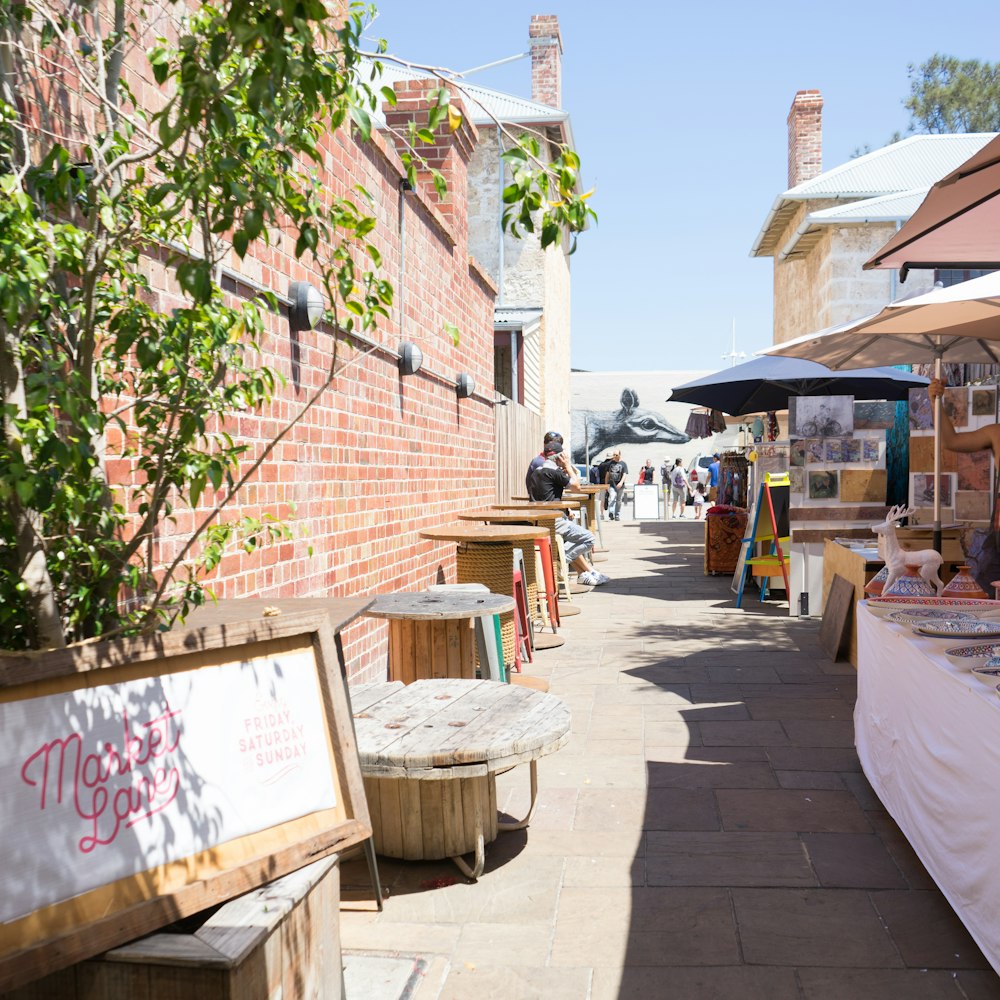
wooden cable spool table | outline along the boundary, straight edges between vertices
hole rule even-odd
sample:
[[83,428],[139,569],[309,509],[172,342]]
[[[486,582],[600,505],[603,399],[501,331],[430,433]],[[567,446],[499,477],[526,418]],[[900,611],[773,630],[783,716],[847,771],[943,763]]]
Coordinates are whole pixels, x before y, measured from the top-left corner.
[[[449,541],[458,543],[456,562],[458,583],[483,583],[491,592],[513,597],[513,548],[523,547],[519,543],[533,543],[536,538],[546,537],[549,533],[547,528],[510,525],[483,525],[467,523],[459,523],[454,525],[418,531],[419,537],[433,541]],[[501,613],[501,630],[505,664],[509,668],[514,663],[516,635],[513,611]]]
[[[586,505],[589,522],[588,528],[600,538],[601,546],[600,551],[607,551],[604,545],[599,506],[602,494],[608,490],[608,485],[588,484],[581,484],[576,491],[587,496]],[[596,545],[594,551],[598,551]]]
[[[475,880],[483,873],[486,846],[501,832],[522,829],[529,824],[537,795],[537,759],[562,747],[569,738],[570,712],[566,704],[554,696],[526,688],[489,681],[440,679],[421,680],[405,687],[399,682],[358,686],[352,692],[359,756],[372,822],[375,845],[380,854],[408,860],[452,859],[468,878]],[[531,800],[527,816],[517,823],[498,823],[495,776],[524,762],[530,762]],[[474,864],[470,868],[462,854],[475,852]]]
[[420,679],[437,678],[460,678],[473,679],[475,675],[472,623],[474,618],[512,612],[516,601],[507,595],[442,591],[428,593],[402,592],[378,595],[366,612],[366,616],[389,620],[390,629],[389,652],[389,680],[409,684]]

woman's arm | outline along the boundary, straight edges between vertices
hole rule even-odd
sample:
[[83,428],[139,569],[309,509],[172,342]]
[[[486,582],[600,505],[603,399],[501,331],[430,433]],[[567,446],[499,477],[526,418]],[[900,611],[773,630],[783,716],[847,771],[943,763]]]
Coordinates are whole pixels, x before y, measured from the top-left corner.
[[[940,431],[942,446],[951,451],[967,453],[991,448],[996,456],[1000,451],[1000,426],[993,424],[969,432],[957,432],[942,402]],[[943,397],[945,386],[941,380],[934,379],[928,387],[928,393],[932,401]]]

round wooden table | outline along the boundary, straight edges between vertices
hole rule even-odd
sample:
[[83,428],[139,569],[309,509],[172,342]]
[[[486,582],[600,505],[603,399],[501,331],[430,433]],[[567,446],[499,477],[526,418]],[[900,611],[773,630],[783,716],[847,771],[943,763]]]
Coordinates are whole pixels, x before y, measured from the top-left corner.
[[582,500],[569,498],[557,501],[533,501],[526,497],[514,497],[511,503],[492,504],[492,506],[502,509],[537,509],[580,510]]
[[475,661],[471,623],[474,618],[512,612],[515,606],[514,598],[498,594],[435,591],[430,593],[422,592],[401,592],[378,595],[366,612],[367,616],[388,620],[390,629],[389,650],[389,680],[409,684],[418,680],[433,678],[475,678]]
[[589,522],[589,530],[600,538],[602,551],[604,549],[603,542],[603,535],[600,522],[600,512],[601,494],[608,490],[608,485],[582,484],[576,489],[579,493],[587,495],[586,504]]
[[[558,697],[522,687],[489,681],[442,679],[417,681],[407,687],[397,682],[352,687],[352,701],[361,769],[372,822],[376,850],[384,855],[410,860],[451,858],[474,881],[483,871],[486,846],[502,831],[522,829],[529,824],[537,793],[536,759],[560,749],[569,738],[570,710]],[[498,823],[495,775],[530,760],[531,800],[527,816],[517,823]],[[470,867],[461,855],[475,851],[475,863]]]
[[[434,541],[450,541],[458,544],[456,563],[458,583],[483,583],[491,592],[513,597],[513,549],[521,547],[523,543],[531,543],[532,547],[535,539],[548,536],[548,529],[541,527],[506,525],[484,525],[469,523],[459,523],[454,525],[418,531],[419,537]],[[514,664],[516,636],[513,611],[501,614],[501,629],[505,664],[508,669]]]

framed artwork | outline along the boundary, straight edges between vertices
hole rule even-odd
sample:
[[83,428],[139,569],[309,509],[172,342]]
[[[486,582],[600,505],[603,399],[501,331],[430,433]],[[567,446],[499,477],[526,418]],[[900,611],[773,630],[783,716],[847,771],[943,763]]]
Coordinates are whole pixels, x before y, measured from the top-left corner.
[[58,650],[47,662],[9,653],[0,665],[0,828],[6,861],[0,905],[0,983],[28,980],[142,935],[370,837],[371,828],[345,688],[340,679],[334,636],[326,612],[305,613]]
[[806,455],[806,464],[825,462],[825,449],[823,439],[815,438],[811,439],[805,441]]
[[854,396],[808,396],[789,397],[789,417],[790,435],[807,438],[820,437],[838,437],[853,433],[854,427]]
[[895,425],[896,402],[884,402],[856,401],[854,405],[854,430],[888,429]]
[[825,443],[824,455],[826,462],[839,463],[843,461],[843,440],[838,438],[826,438]]
[[929,430],[933,428],[933,419],[931,402],[926,387],[909,389],[909,425],[911,430]]
[[992,418],[996,417],[996,391],[992,389],[974,388],[971,394],[972,398],[971,405],[973,416],[988,416]]
[[877,438],[864,438],[862,441],[862,460],[866,462],[875,462],[879,461],[880,453],[880,440]]
[[[911,489],[913,506],[930,507],[934,505],[934,473],[911,473]],[[939,478],[940,500],[941,507],[950,507],[952,503],[953,487],[953,475],[949,473],[942,473]]]
[[804,491],[805,474],[803,469],[799,467],[793,467],[789,469],[789,477],[790,491],[794,493],[800,494]]
[[987,493],[976,491],[975,492],[958,489],[955,494],[955,517],[961,521],[988,521],[991,513],[990,506],[990,498]]
[[968,420],[969,394],[967,388],[963,387],[946,388],[942,401],[942,407],[951,419],[953,426],[957,428],[968,426]]
[[883,469],[846,469],[841,471],[840,478],[840,500],[845,503],[870,503],[881,504],[885,503],[887,484],[887,472]]
[[[911,436],[909,443],[909,465],[911,471],[933,471],[934,465],[934,437],[929,436]],[[941,472],[951,472],[956,470],[957,453],[951,451],[942,447],[941,454]]]
[[957,474],[957,490],[975,490],[989,493],[991,482],[991,452],[987,450],[968,453],[955,453],[955,470]]
[[842,443],[842,462],[847,463],[859,463],[862,459],[862,440],[855,438],[845,438]]
[[793,439],[790,443],[789,463],[792,468],[800,468],[806,464],[806,441],[803,439]]
[[835,469],[808,472],[808,499],[821,500],[838,499],[839,493],[838,474]]

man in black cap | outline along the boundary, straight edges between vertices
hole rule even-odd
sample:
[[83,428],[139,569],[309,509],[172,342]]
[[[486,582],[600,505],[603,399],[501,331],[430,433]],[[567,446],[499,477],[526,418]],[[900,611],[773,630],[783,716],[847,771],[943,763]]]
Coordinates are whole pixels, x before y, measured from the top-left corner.
[[[564,452],[561,443],[551,440],[543,446],[543,463],[530,473],[528,481],[528,493],[532,500],[544,502],[560,501],[566,486],[580,484],[577,472]],[[590,586],[597,586],[609,582],[609,577],[594,570],[586,556],[593,548],[596,540],[592,534],[570,518],[567,510],[555,523],[556,532],[563,538],[566,560],[578,573],[578,582]]]
[[526,490],[529,496],[531,492],[530,484],[530,480],[533,473],[537,468],[541,467],[545,460],[544,446],[554,442],[562,445],[564,442],[563,436],[558,432],[554,431],[550,431],[545,434],[543,441],[543,451],[532,459],[527,470],[525,482]]

